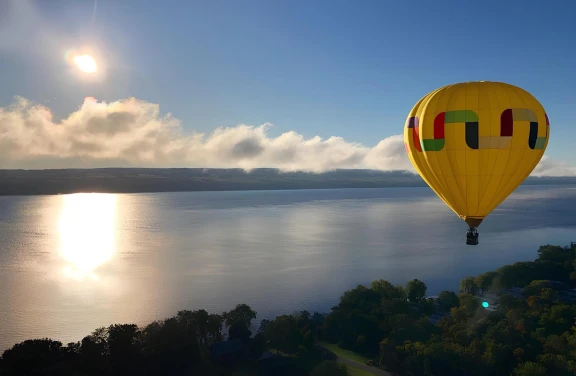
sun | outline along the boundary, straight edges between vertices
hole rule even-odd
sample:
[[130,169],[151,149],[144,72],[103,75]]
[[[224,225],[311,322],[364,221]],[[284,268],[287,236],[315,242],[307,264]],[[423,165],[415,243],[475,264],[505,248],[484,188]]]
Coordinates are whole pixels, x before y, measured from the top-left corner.
[[72,61],[75,63],[79,70],[85,73],[94,73],[96,72],[98,68],[96,62],[93,57],[87,54],[75,56]]

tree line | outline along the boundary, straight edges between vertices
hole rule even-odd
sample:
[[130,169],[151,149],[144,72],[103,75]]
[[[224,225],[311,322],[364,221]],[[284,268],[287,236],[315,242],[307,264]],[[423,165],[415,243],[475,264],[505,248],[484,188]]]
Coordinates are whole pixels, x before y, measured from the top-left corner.
[[[360,285],[344,293],[328,314],[304,311],[263,320],[254,334],[250,329],[258,314],[246,304],[240,304],[228,312],[213,314],[203,310],[178,312],[176,316],[141,327],[131,324],[118,324],[98,329],[78,342],[65,345],[49,338],[24,341],[5,351],[0,359],[0,375],[156,375],[187,374],[239,376],[258,375],[347,376],[350,370],[334,361],[334,357],[322,347],[322,343],[331,343],[369,358],[369,364],[398,375],[449,376],[509,375],[513,376],[576,375],[576,297],[571,299],[569,288],[576,286],[576,247],[540,246],[536,261],[514,263],[490,272],[464,278],[461,282],[459,292],[442,291],[436,299],[426,297],[427,286],[416,278],[403,285],[396,285],[383,279],[374,281],[368,286]],[[495,297],[494,310],[483,307],[482,302],[488,294]],[[221,345],[235,343],[239,347],[231,353]],[[516,296],[505,291],[511,288],[522,288]],[[434,315],[442,317],[436,322],[429,319]],[[225,356],[218,357],[217,352],[222,350]]]

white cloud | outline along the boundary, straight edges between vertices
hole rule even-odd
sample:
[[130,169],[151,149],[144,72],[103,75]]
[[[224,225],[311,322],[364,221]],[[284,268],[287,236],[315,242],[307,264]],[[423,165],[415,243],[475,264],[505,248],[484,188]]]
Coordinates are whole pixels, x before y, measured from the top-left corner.
[[300,170],[318,172],[338,168],[368,168],[384,170],[413,170],[405,153],[401,134],[388,137],[372,148],[349,142],[339,137],[305,139],[301,134],[291,131],[274,138],[266,134],[272,124],[253,126],[241,124],[234,127],[219,128],[208,134],[192,133],[187,135],[181,130],[180,122],[169,114],[161,115],[158,105],[132,98],[110,103],[99,102],[92,98],[86,98],[78,109],[62,120],[55,121],[49,108],[17,96],[11,105],[0,109],[0,168],[69,168],[113,166],[118,167],[140,166],[147,167],[234,167],[248,169],[263,167],[273,167],[291,171]]
[[532,174],[534,176],[576,176],[576,166],[571,166],[563,162],[554,160],[545,155],[544,155],[537,167],[534,170]]
[[[81,106],[66,118],[55,121],[49,108],[17,96],[11,105],[0,109],[0,168],[79,168],[102,167],[186,167],[243,168],[248,170],[261,167],[279,168],[286,171],[306,171],[319,172],[339,168],[365,168],[381,170],[405,170],[414,171],[406,155],[402,135],[394,135],[381,140],[374,148],[350,142],[339,137],[324,139],[317,136],[307,139],[292,130],[274,138],[268,135],[271,124],[255,126],[241,124],[234,127],[219,128],[208,134],[195,133],[185,134],[178,120],[169,114],[161,115],[159,105],[132,98],[109,103],[98,102],[95,98],[86,98]],[[544,157],[532,175],[543,176],[576,175],[576,167],[571,167]]]

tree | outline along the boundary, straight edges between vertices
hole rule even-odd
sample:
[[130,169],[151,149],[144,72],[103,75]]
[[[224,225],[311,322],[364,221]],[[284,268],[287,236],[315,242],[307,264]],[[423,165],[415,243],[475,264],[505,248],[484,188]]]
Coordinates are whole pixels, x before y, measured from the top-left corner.
[[493,272],[488,272],[478,275],[475,279],[475,283],[479,290],[483,293],[489,290],[498,274],[497,272],[491,271]]
[[97,329],[87,336],[82,339],[80,347],[80,358],[81,368],[89,375],[96,375],[110,372],[109,367],[109,361],[110,363],[107,340],[108,336],[108,329],[103,327]]
[[569,276],[570,280],[570,281],[573,286],[576,285],[576,271],[572,271],[574,272],[571,272],[570,277]]
[[507,310],[514,308],[527,308],[527,304],[526,304],[525,300],[506,294],[504,294],[499,296],[496,300],[496,304],[500,307],[506,310]]
[[469,313],[474,313],[479,307],[480,309],[480,301],[476,296],[468,294],[461,294],[457,296],[460,303],[460,307],[462,307],[466,309]]
[[438,303],[442,309],[448,311],[452,308],[454,307],[458,307],[460,303],[458,296],[453,292],[451,291],[443,291],[439,294]]
[[427,287],[424,282],[417,279],[413,279],[407,283],[406,287],[407,297],[411,303],[415,303],[423,299],[426,293]]
[[208,318],[207,327],[207,332],[211,340],[211,343],[216,343],[222,341],[222,327],[224,319],[221,315],[215,314],[210,314]]
[[334,361],[324,361],[318,365],[313,368],[309,376],[351,376],[347,368],[344,364],[338,363]]
[[383,299],[406,299],[406,292],[403,286],[399,285],[395,286],[386,280],[381,279],[379,280],[374,280],[371,284],[371,288],[380,295]]
[[560,334],[570,329],[574,324],[576,316],[576,308],[572,305],[556,304],[540,316],[539,324],[546,329],[549,333]]
[[258,333],[261,333],[265,331],[267,326],[271,321],[272,320],[266,319],[262,319],[258,330]]
[[358,349],[363,350],[365,349],[366,343],[366,337],[363,335],[359,335],[356,340],[356,345]]
[[460,304],[459,306],[466,309],[470,314],[472,314],[480,307],[480,303],[479,299],[475,296],[470,294],[461,294],[458,296]]
[[24,375],[43,374],[43,370],[48,367],[52,366],[58,362],[62,354],[62,343],[46,338],[44,339],[27,340],[14,346],[3,353],[0,374],[5,371],[7,375]]
[[198,363],[201,358],[200,348],[198,342],[198,335],[193,326],[188,325],[177,317],[173,317],[168,319],[154,322],[148,325],[143,329],[141,338],[144,356],[149,374],[183,374],[184,370]]
[[244,323],[237,321],[232,324],[229,329],[229,339],[236,339],[241,341],[244,343],[248,343],[252,334],[252,333],[249,329]]
[[392,368],[396,357],[396,347],[395,343],[391,340],[386,338],[379,342],[379,352],[380,356],[379,360],[379,364],[387,367],[388,368]]
[[508,288],[516,286],[519,287],[523,287],[527,285],[532,281],[538,279],[544,279],[542,271],[546,265],[542,263],[538,264],[530,261],[519,262],[501,267],[497,271],[499,275],[499,280],[502,288]]
[[193,327],[198,335],[198,342],[204,349],[208,349],[211,344],[221,341],[222,335],[222,327],[223,319],[220,315],[214,314],[210,314],[202,309],[200,310],[192,311],[184,310],[177,313],[178,320],[185,326],[189,326]]
[[426,299],[421,299],[419,302],[419,311],[426,316],[429,316],[436,312],[434,300],[432,298],[428,298]]
[[539,364],[534,362],[528,361],[529,362],[522,363],[517,366],[512,373],[512,376],[547,376],[547,372],[546,368]]
[[476,285],[475,278],[471,276],[470,276],[461,280],[460,284],[460,288],[464,294],[470,294],[475,295],[478,291],[478,286]]
[[250,327],[251,320],[256,318],[257,315],[256,311],[252,310],[248,305],[244,304],[238,304],[236,307],[228,312],[224,312],[222,315],[225,320],[226,326],[229,327],[233,324],[237,322],[243,323],[246,327]]
[[303,345],[306,349],[311,350],[313,349],[315,342],[314,336],[311,330],[309,330],[305,333],[304,337],[304,341]]
[[549,245],[540,246],[538,252],[538,261],[550,261],[559,264],[564,264],[565,261],[572,261],[575,256],[573,250],[558,246]]
[[129,374],[131,369],[135,369],[135,363],[140,349],[136,346],[137,337],[139,332],[136,324],[124,324],[122,325],[111,325],[108,329],[108,347],[110,356],[110,360],[116,373],[121,374]]
[[297,327],[297,321],[293,316],[287,315],[280,316],[268,323],[263,333],[264,337],[271,347],[289,352],[295,352],[299,346],[304,344],[304,336],[301,331]]
[[310,312],[306,310],[303,310],[299,312],[299,315],[300,319],[306,320],[306,321],[310,320],[311,316]]
[[528,286],[524,287],[523,291],[523,295],[526,297],[535,296],[540,296],[543,289],[551,287],[551,283],[545,280],[533,280]]
[[338,306],[339,309],[343,311],[350,312],[355,310],[359,310],[365,312],[378,311],[380,308],[381,297],[378,292],[370,288],[368,288],[362,285],[359,285],[355,288],[344,292],[340,299]]

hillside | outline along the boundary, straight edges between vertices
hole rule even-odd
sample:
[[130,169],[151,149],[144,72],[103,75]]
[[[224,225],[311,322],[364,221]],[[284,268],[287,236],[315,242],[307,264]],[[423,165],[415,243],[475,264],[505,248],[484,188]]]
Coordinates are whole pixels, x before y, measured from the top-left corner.
[[[337,170],[321,173],[293,172],[282,172],[276,169],[255,169],[248,173],[240,169],[168,168],[164,169],[148,168],[104,168],[98,169],[13,170],[0,170],[0,195],[29,195],[89,192],[135,193],[146,192],[261,190],[316,189],[347,188],[417,187],[426,185],[419,176],[411,173],[398,171],[388,172],[372,170]],[[529,177],[524,184],[576,184],[576,177]]]

